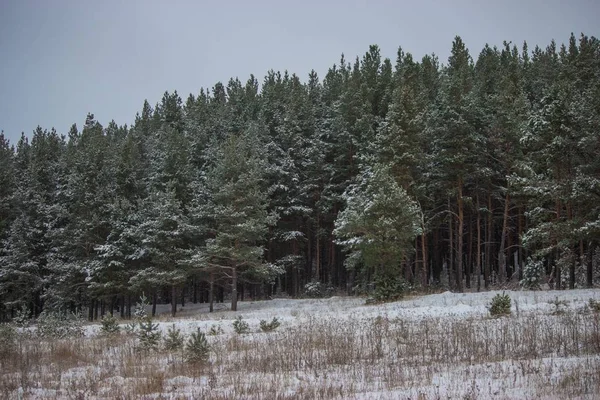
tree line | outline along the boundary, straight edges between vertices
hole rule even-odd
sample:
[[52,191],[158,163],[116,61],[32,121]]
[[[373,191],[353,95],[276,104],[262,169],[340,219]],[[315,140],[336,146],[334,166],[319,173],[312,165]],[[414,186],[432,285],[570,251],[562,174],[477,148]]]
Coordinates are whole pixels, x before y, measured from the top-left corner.
[[171,302],[173,316],[180,301],[214,301],[229,296],[235,311],[238,298],[268,296],[281,292],[300,297],[310,284],[359,294],[379,290],[389,299],[409,286],[425,289],[446,284],[451,290],[481,289],[518,282],[530,289],[546,282],[555,288],[593,286],[598,277],[600,226],[600,46],[597,38],[580,35],[559,46],[553,41],[544,49],[503,43],[499,48],[486,45],[475,60],[459,36],[454,39],[448,62],[442,65],[433,53],[418,60],[399,47],[394,65],[375,45],[351,63],[342,56],[321,81],[313,70],[304,83],[296,74],[268,71],[261,85],[253,75],[244,83],[236,77],[183,99],[175,92],[167,92],[154,107],[145,101],[132,126],[102,125],[89,113],[81,130],[74,124],[66,135],[39,127],[14,145],[0,134],[0,319],[9,319],[23,306],[35,315],[46,309],[88,310],[90,320],[118,308],[123,316],[130,316],[132,299],[145,292],[156,302]]

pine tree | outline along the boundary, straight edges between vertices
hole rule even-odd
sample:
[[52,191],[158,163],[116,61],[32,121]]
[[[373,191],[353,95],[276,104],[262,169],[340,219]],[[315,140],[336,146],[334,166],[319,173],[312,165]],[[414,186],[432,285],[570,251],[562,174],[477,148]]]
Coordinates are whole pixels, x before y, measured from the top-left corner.
[[210,192],[210,198],[206,208],[207,214],[212,221],[211,238],[206,241],[202,264],[211,269],[216,269],[230,280],[232,291],[232,310],[237,311],[237,291],[240,278],[256,281],[273,279],[279,271],[275,266],[264,262],[264,238],[268,231],[268,226],[275,222],[267,213],[267,195],[264,185],[264,162],[258,155],[258,144],[251,131],[243,135],[232,135],[216,150],[218,154],[217,163],[207,172],[207,186]]
[[359,176],[356,183],[352,185],[345,191],[346,207],[337,217],[335,231],[340,243],[349,254],[346,262],[347,268],[359,268],[364,265],[363,275],[370,279],[379,280],[381,285],[388,281],[397,280],[401,274],[401,266],[412,249],[412,241],[420,233],[419,210],[418,206],[396,182],[390,172],[389,168],[381,165],[372,167],[366,167]]
[[191,363],[204,363],[208,361],[210,353],[210,346],[206,338],[206,336],[198,327],[198,332],[192,333],[185,347],[186,360]]

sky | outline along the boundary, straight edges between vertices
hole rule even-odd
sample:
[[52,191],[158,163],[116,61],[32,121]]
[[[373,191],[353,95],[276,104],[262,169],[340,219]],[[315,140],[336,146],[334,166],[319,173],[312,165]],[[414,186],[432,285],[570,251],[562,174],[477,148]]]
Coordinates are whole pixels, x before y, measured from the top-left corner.
[[38,125],[65,134],[74,122],[81,127],[89,111],[105,126],[112,118],[119,124],[131,124],[146,98],[152,105],[160,101],[164,92],[176,90],[184,100],[188,95],[236,77],[245,82],[252,72],[261,82],[268,70],[287,70],[305,79],[313,68],[322,79],[330,66],[338,62],[343,52],[349,61],[363,55],[371,44],[379,45],[382,55],[394,61],[399,46],[416,57],[435,52],[445,64],[455,35],[461,36],[475,59],[486,43],[500,47],[505,39],[521,46],[525,39],[531,50],[537,44],[545,48],[553,38],[559,43],[568,41],[570,33],[600,37],[600,1],[596,0],[435,0],[313,0],[295,1],[273,0],[175,0],[171,1],[153,0],[0,0],[0,129],[15,144],[23,131],[28,137]]

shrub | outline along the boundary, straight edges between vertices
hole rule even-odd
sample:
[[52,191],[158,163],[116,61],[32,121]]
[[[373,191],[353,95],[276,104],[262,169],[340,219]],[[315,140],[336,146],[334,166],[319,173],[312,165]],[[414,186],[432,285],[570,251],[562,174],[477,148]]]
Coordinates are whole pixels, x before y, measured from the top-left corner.
[[511,300],[508,294],[502,293],[504,294],[498,294],[492,298],[491,303],[489,307],[489,311],[492,316],[502,316],[511,314]]
[[270,323],[265,320],[261,320],[260,323],[260,329],[264,332],[269,332],[273,331],[278,328],[280,325],[279,321],[275,316]]
[[147,316],[147,312],[146,310],[149,305],[149,303],[145,294],[141,294],[139,302],[136,303],[136,306],[134,310],[134,317],[136,320],[140,320],[146,318]]
[[242,316],[239,316],[234,320],[233,325],[234,331],[238,334],[246,334],[250,332],[249,326],[247,322],[243,321]]
[[15,325],[21,328],[25,328],[29,326],[31,324],[32,320],[31,315],[31,311],[24,305],[22,305],[20,309],[17,312],[15,316],[12,321]]
[[370,303],[396,301],[402,298],[407,291],[410,290],[410,285],[404,280],[395,276],[387,276],[383,277],[379,277],[375,283],[375,289],[373,292],[372,299],[368,299],[367,302]]
[[595,313],[600,313],[600,301],[597,301],[591,298],[590,297],[588,305],[590,310]]
[[125,325],[124,330],[126,334],[131,335],[135,335],[137,326],[137,322],[134,320],[131,321]]
[[173,351],[182,349],[184,344],[184,338],[181,333],[180,329],[177,329],[174,323],[171,328],[170,327],[163,341],[164,343],[164,348],[169,351]]
[[139,341],[139,346],[140,350],[148,351],[151,350],[157,350],[160,342],[161,334],[158,328],[158,324],[154,324],[151,317],[147,316],[139,322],[139,328],[136,334]]
[[104,335],[114,335],[120,333],[120,327],[115,316],[108,314],[103,316],[101,322],[101,327],[100,332]]
[[84,336],[83,335],[83,331],[82,320],[79,314],[68,313],[57,311],[43,311],[37,319],[37,328],[36,332],[38,336],[45,338],[64,339]]
[[197,332],[191,334],[190,338],[187,343],[185,348],[185,352],[186,360],[191,363],[203,363],[208,361],[209,357],[210,347],[206,338],[206,335],[198,328]]
[[564,300],[559,300],[557,296],[554,301],[549,301],[549,304],[551,304],[555,307],[552,313],[554,315],[561,315],[565,313],[565,312],[564,308],[568,306],[568,302]]
[[149,305],[146,295],[142,294],[139,301],[136,304],[133,315],[133,319],[127,324],[124,329],[127,334],[134,335],[136,334],[137,327],[140,322],[148,318],[148,315],[146,310]]
[[333,289],[332,287],[329,287],[323,283],[317,281],[313,281],[308,283],[304,287],[304,297],[311,298],[321,298],[331,296]]
[[526,289],[533,290],[537,290],[541,288],[541,280],[543,273],[544,268],[542,260],[535,260],[530,257],[527,262],[523,270],[523,278],[520,282],[521,286]]
[[220,325],[213,324],[210,329],[208,333],[209,335],[214,336],[220,335],[224,333],[224,331]]

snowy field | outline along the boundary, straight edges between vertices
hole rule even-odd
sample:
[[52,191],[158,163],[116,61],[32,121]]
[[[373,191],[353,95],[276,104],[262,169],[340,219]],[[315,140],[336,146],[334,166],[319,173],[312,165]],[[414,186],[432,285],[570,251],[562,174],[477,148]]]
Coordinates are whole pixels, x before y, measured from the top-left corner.
[[[211,348],[209,363],[197,367],[184,362],[181,354],[162,351],[146,354],[136,350],[136,338],[124,334],[109,338],[98,336],[99,325],[87,325],[84,339],[21,344],[20,362],[5,362],[0,373],[0,397],[14,398],[117,399],[331,399],[600,399],[600,314],[592,312],[588,306],[590,299],[600,302],[600,289],[538,292],[507,291],[512,300],[512,316],[491,319],[487,307],[496,292],[458,294],[449,292],[411,298],[388,304],[366,305],[363,298],[340,297],[301,300],[281,299],[238,303],[239,312],[226,311],[228,304],[216,304],[216,312],[209,314],[205,304],[186,304],[174,319],[168,316],[169,306],[159,307],[158,327],[164,332],[174,324],[185,334],[220,327],[222,332],[208,337]],[[232,322],[240,314],[250,327],[251,333],[240,336],[234,332]],[[258,322],[274,318],[281,320],[281,326],[273,332],[261,333]]]

